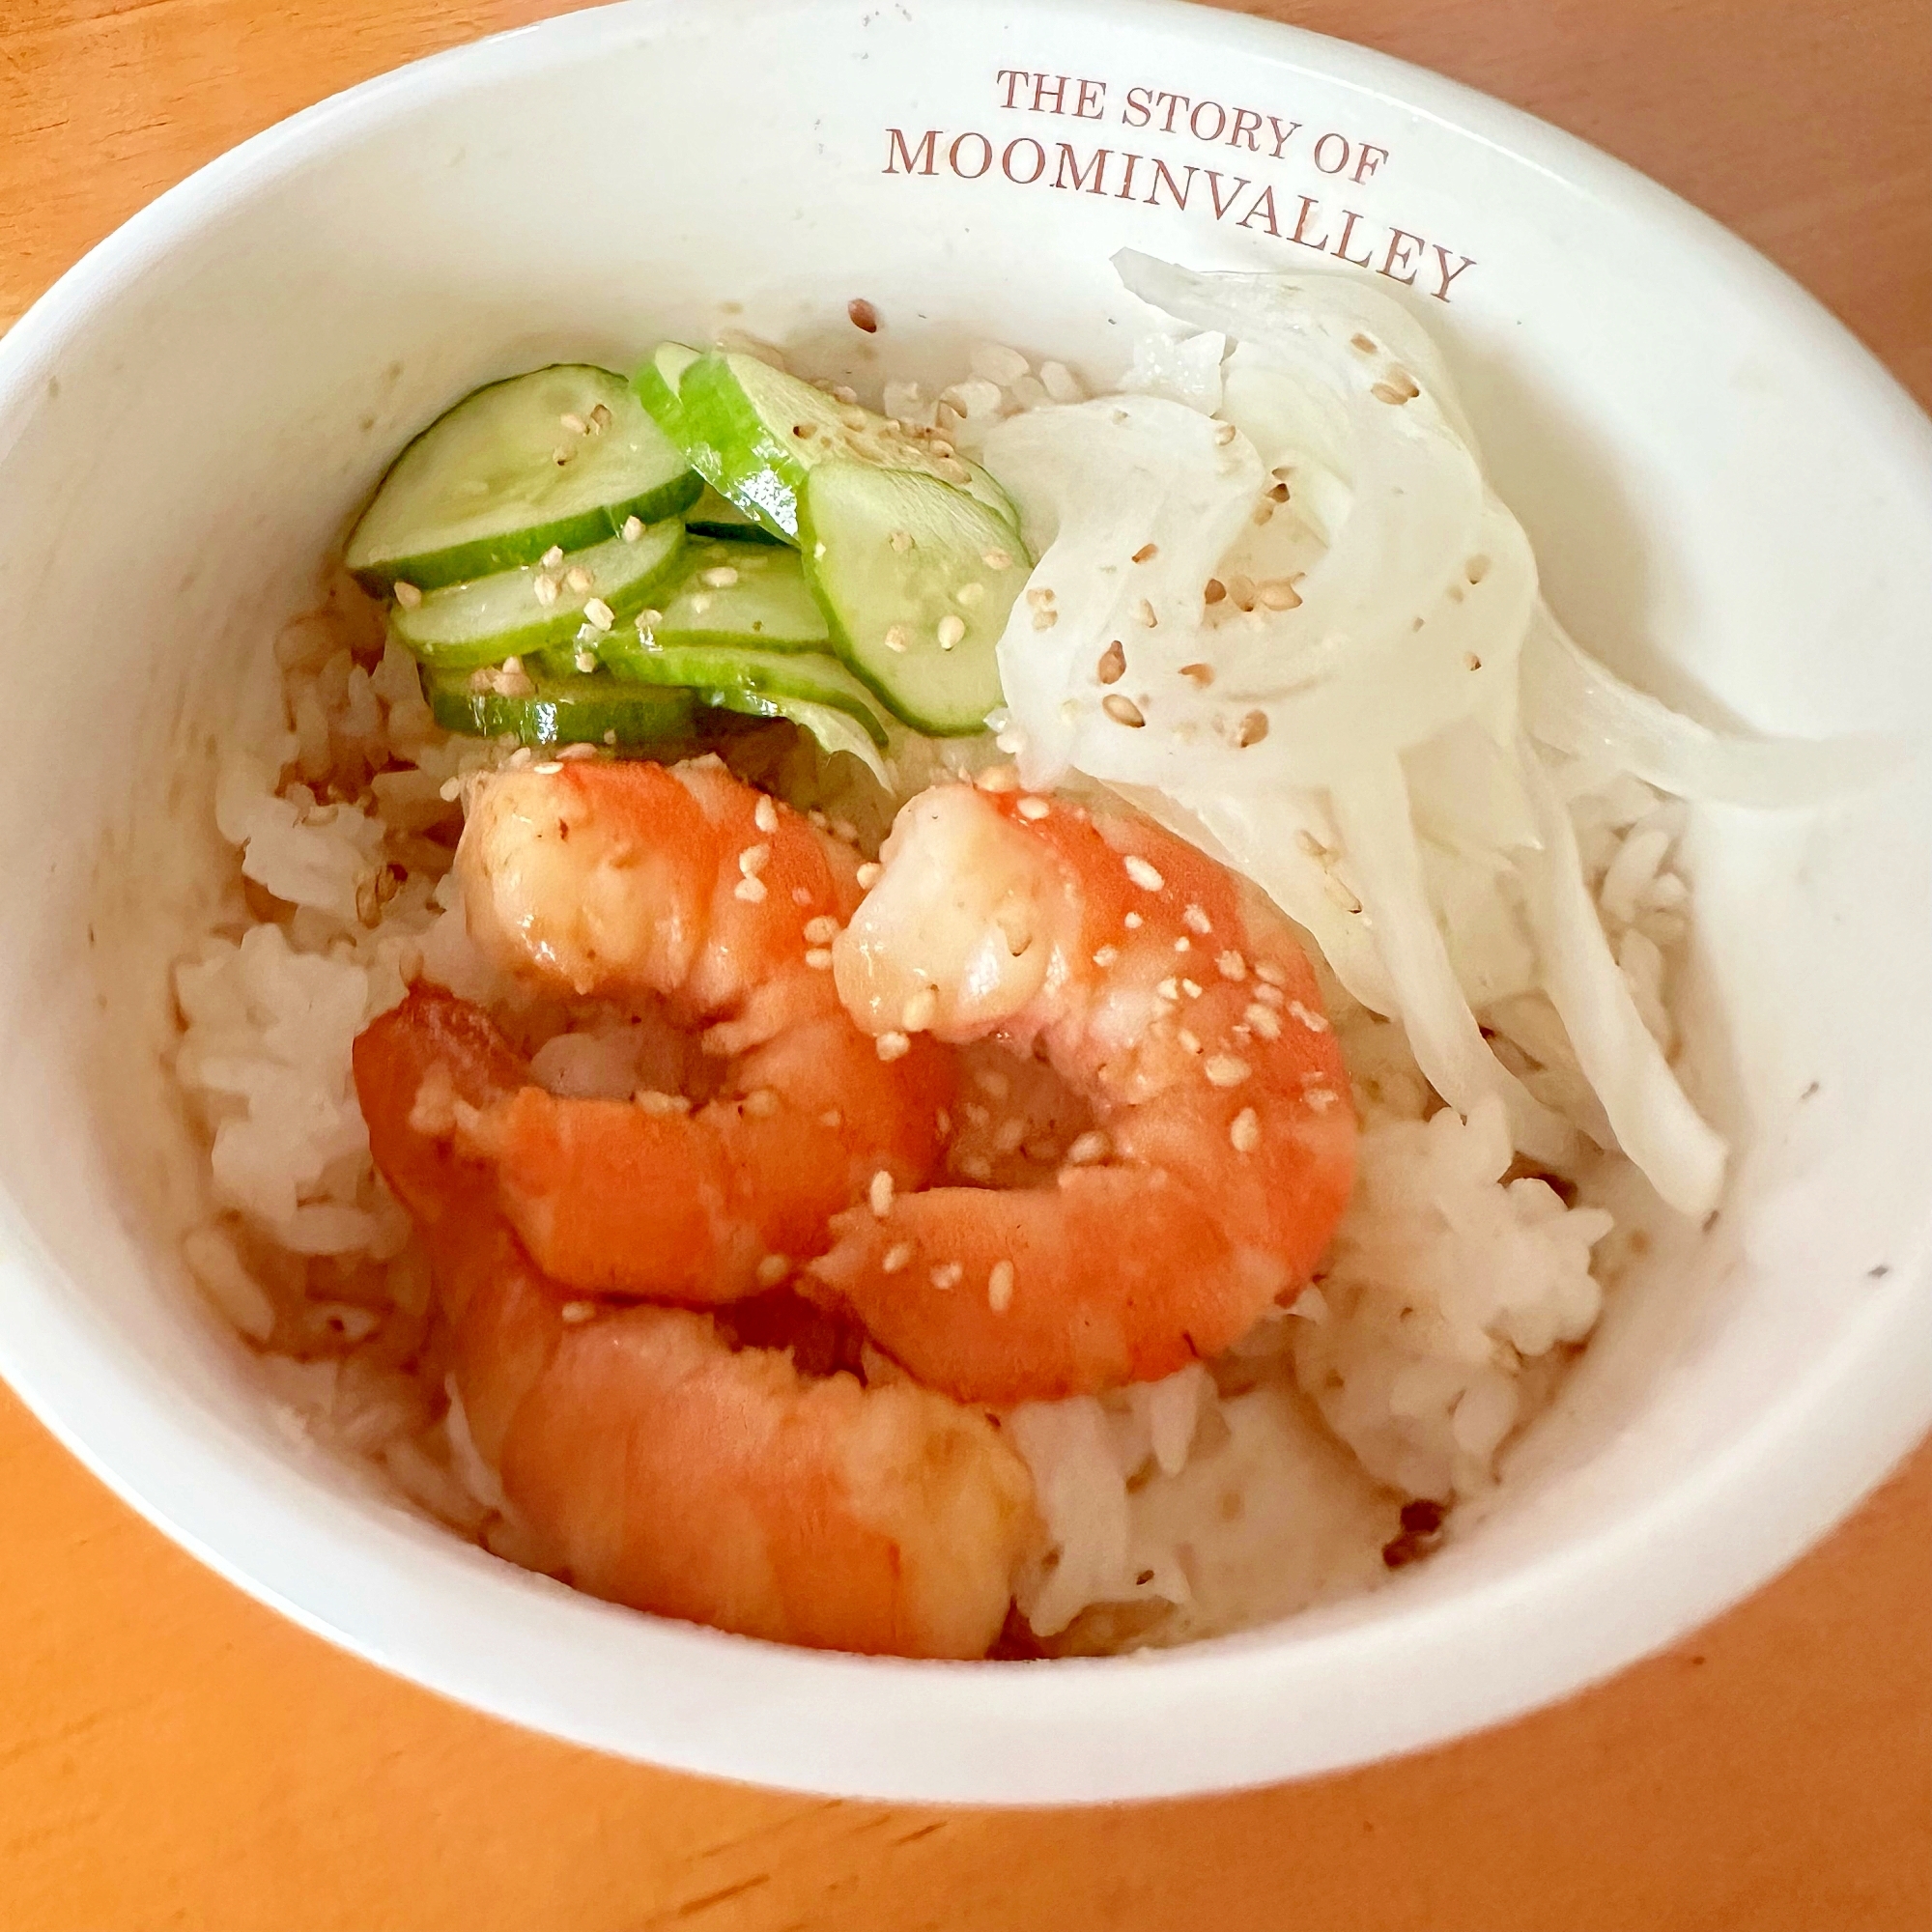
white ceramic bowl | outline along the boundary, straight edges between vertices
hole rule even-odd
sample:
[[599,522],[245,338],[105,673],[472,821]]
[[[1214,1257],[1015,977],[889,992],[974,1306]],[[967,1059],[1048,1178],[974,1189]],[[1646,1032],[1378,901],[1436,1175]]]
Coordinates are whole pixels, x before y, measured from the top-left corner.
[[[188,1290],[164,1231],[185,1155],[160,1069],[167,952],[210,862],[207,745],[246,654],[262,652],[398,440],[471,384],[556,355],[629,363],[662,332],[703,335],[735,298],[739,324],[802,348],[826,373],[955,368],[961,344],[989,336],[1110,371],[1122,301],[1104,265],[1122,242],[1204,265],[1315,266],[1314,241],[1396,275],[1450,350],[1503,493],[1528,523],[1556,607],[1601,651],[1775,731],[1928,725],[1932,701],[1932,440],[1911,403],[1806,297],[1711,222],[1603,156],[1498,104],[1372,54],[1260,22],[1135,0],[1037,6],[666,1],[577,14],[416,65],[295,117],[178,186],[88,256],[0,344],[0,650],[14,734],[1,775],[0,1367],[44,1420],[124,1498],[242,1587],[361,1656],[482,1709],[613,1751],[737,1778],[904,1799],[1053,1802],[1200,1791],[1311,1773],[1441,1740],[1560,1695],[1686,1631],[1767,1577],[1854,1504],[1932,1418],[1926,1252],[1932,1149],[1932,803],[1924,772],[1816,820],[1704,813],[1695,826],[1700,1072],[1742,1138],[1725,1214],[1689,1269],[1654,1270],[1620,1294],[1560,1406],[1519,1455],[1506,1507],[1382,1592],[1266,1631],[1153,1658],[1041,1665],[923,1665],[790,1652],[611,1608],[504,1566],[405,1514],[276,1432],[238,1348]],[[872,340],[843,319],[858,295],[886,320]]]

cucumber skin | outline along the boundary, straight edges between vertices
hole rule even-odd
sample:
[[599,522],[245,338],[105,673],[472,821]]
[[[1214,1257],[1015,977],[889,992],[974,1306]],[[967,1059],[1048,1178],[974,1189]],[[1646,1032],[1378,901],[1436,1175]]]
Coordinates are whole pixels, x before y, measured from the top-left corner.
[[881,751],[889,744],[889,734],[882,720],[857,697],[822,694],[814,697],[772,687],[785,681],[787,653],[771,653],[768,672],[756,661],[757,654],[753,647],[739,647],[747,661],[724,668],[724,673],[672,679],[662,675],[664,663],[681,656],[713,655],[702,645],[655,651],[627,644],[606,653],[605,662],[613,679],[651,688],[689,690],[700,702],[753,716],[788,717],[790,702],[813,703],[853,716]]
[[[511,697],[468,690],[468,672],[436,672],[422,665],[418,677],[436,722],[443,728],[464,735],[485,738],[514,737],[523,745],[605,744],[605,732],[616,728],[618,745],[652,745],[680,742],[690,737],[695,714],[691,695],[678,687],[618,686],[614,680],[582,675],[545,679],[531,697]],[[649,729],[626,731],[625,715],[651,718]]]
[[430,554],[351,570],[351,574],[363,588],[376,596],[386,596],[399,580],[426,591],[536,564],[553,545],[568,554],[621,536],[624,523],[634,515],[646,526],[679,516],[703,493],[703,478],[689,469],[670,485],[625,502],[607,506],[529,531],[511,532],[497,538],[480,539]]

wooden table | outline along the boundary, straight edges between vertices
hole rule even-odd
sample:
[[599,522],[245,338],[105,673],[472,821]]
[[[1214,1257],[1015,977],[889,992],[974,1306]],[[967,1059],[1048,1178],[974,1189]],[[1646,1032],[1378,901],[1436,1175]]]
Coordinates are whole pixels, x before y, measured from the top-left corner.
[[[1104,1812],[981,1814],[827,1804],[719,1786],[600,1759],[461,1711],[336,1653],[232,1591],[111,1500],[0,1390],[0,1923],[14,1932],[384,1932],[653,1928],[1147,1928],[1597,1932],[1863,1932],[1932,1924],[1932,1444],[1832,1540],[1754,1600],[1677,1649],[1552,1712],[1426,1756],[1266,1794]],[[1519,102],[1626,157],[1728,222],[1823,297],[1915,390],[1932,395],[1932,9],[1904,0],[1278,0],[1258,9],[1374,43]],[[420,54],[559,9],[544,0],[319,0],[292,9],[240,0],[7,0],[0,7],[0,327],[90,245],[167,185],[247,134],[322,96]]]

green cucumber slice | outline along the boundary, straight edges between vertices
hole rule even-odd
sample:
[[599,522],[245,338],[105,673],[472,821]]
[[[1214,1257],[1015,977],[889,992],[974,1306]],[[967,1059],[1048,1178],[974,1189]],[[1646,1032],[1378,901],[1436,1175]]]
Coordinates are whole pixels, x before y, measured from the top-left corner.
[[691,366],[701,358],[702,352],[673,341],[660,343],[650,357],[632,377],[632,387],[640,405],[674,442],[681,442],[682,438],[669,427],[679,409],[679,392],[682,377]]
[[927,475],[834,461],[811,468],[800,503],[806,579],[826,614],[836,650],[899,719],[931,736],[969,735],[984,730],[986,716],[1003,698],[994,651],[1033,564],[1016,533],[1003,519],[960,490]]
[[603,675],[525,676],[533,689],[523,695],[505,695],[485,682],[494,674],[422,668],[424,695],[438,724],[450,731],[484,737],[513,736],[528,747],[585,743],[624,746],[655,745],[685,740],[691,735],[695,708],[690,694],[682,690],[623,683]]
[[797,497],[810,469],[832,459],[921,472],[962,488],[1017,528],[1018,515],[1003,490],[985,471],[927,440],[895,428],[891,421],[854,404],[844,404],[803,381],[745,354],[711,354],[680,369],[674,404],[658,420],[692,464],[717,491],[783,541],[798,541]]
[[552,547],[575,551],[617,535],[631,517],[648,525],[677,514],[697,497],[702,484],[620,376],[590,365],[557,364],[489,385],[466,397],[414,439],[396,459],[348,542],[345,561],[366,587],[381,590],[401,580],[426,591],[536,562]]
[[644,616],[652,639],[662,647],[725,645],[780,651],[830,651],[826,621],[808,586],[798,552],[767,542],[751,544],[711,540],[687,543],[682,578],[662,605],[661,614]]
[[[585,604],[599,598],[619,621],[637,612],[665,584],[674,579],[686,537],[681,524],[672,521],[646,526],[634,541],[617,536],[570,555],[554,567],[512,570],[426,593],[412,609],[399,603],[390,611],[390,628],[400,643],[423,662],[444,668],[466,669],[549,649],[569,648],[586,624]],[[548,606],[538,600],[539,581],[557,586],[556,600]],[[581,570],[588,580],[588,588],[572,588],[567,577]]]
[[783,541],[721,496],[707,484],[698,497],[685,514],[684,520],[688,531],[695,536],[707,536],[775,547],[783,545]]
[[621,634],[602,647],[603,662],[616,680],[686,688],[705,703],[753,716],[790,717],[800,704],[831,708],[856,721],[875,745],[884,748],[890,739],[871,694],[835,658],[825,654],[802,652],[778,653],[724,646],[657,647]]

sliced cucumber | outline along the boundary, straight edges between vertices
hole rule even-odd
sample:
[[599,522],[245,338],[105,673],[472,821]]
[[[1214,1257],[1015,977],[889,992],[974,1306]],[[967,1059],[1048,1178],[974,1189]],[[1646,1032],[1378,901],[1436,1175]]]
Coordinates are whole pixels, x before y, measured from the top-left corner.
[[[906,433],[882,416],[836,398],[748,355],[711,354],[680,368],[674,398],[658,420],[692,464],[719,493],[785,542],[798,541],[797,497],[809,470],[827,460],[854,461],[883,468],[920,471],[967,491],[1017,528],[1018,517],[1006,494],[985,471],[951,453],[948,445]],[[647,406],[669,386],[661,381],[643,390]]]
[[[666,583],[674,580],[685,540],[682,524],[672,521],[646,526],[635,541],[615,537],[572,554],[554,567],[516,569],[429,592],[412,609],[398,603],[390,614],[390,626],[399,642],[424,662],[440,668],[466,669],[549,649],[568,648],[585,625],[585,604],[600,599],[618,620],[635,614]],[[546,605],[538,596],[543,583],[555,587],[554,601]],[[581,571],[588,587],[573,587],[569,578]]]
[[701,357],[702,352],[673,341],[661,342],[650,357],[633,376],[631,386],[640,406],[673,442],[681,445],[684,439],[679,428],[672,426],[679,422],[679,392],[683,375]]
[[396,459],[349,541],[345,562],[369,588],[385,588],[400,580],[427,590],[534,563],[550,549],[578,550],[617,534],[633,516],[647,525],[675,515],[697,497],[701,483],[619,375],[587,365],[558,364],[489,385],[470,394],[423,431]]
[[654,647],[621,633],[602,647],[602,660],[616,680],[686,688],[704,703],[753,716],[791,717],[798,705],[823,706],[841,712],[858,723],[876,746],[884,747],[890,738],[873,696],[837,659],[825,654],[799,652],[778,653],[724,646]]
[[1003,519],[963,492],[927,475],[854,463],[820,463],[810,470],[800,501],[804,565],[810,584],[826,614],[837,652],[902,721],[932,736],[979,733],[1002,696],[994,650],[1030,571],[1032,562],[1015,532]]
[[532,688],[527,694],[506,695],[495,688],[491,671],[468,672],[424,668],[421,674],[426,698],[438,724],[449,730],[473,736],[513,737],[529,746],[587,743],[629,747],[681,741],[690,737],[695,708],[689,692],[618,681],[606,675],[524,676]]
[[651,639],[664,647],[720,644],[781,651],[830,651],[827,622],[808,587],[798,552],[767,542],[751,544],[711,540],[687,543],[682,579],[662,604],[661,615],[647,618]]
[[686,527],[695,536],[708,536],[777,547],[784,542],[706,485],[699,497],[685,513]]

